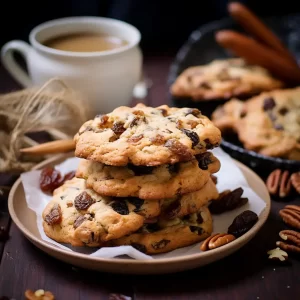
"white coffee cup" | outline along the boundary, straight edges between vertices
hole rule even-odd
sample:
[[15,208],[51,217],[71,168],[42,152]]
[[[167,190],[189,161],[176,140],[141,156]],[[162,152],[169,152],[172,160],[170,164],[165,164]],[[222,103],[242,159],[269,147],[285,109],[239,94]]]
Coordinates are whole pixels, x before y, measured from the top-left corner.
[[[3,46],[1,52],[2,63],[10,73],[24,88],[41,85],[50,79],[55,77],[62,79],[65,83],[78,92],[86,99],[86,103],[94,113],[102,113],[108,112],[121,105],[129,105],[132,95],[134,87],[141,77],[142,61],[142,54],[139,45],[141,37],[140,33],[135,27],[122,21],[107,18],[97,17],[69,17],[50,21],[39,25],[32,30],[29,35],[29,40],[30,44],[20,40],[14,40],[10,41]],[[84,32],[106,34],[118,37],[127,41],[127,45],[107,51],[91,52],[72,52],[54,49],[41,44],[52,38],[68,34]],[[16,62],[13,55],[14,51],[20,53],[24,58],[27,65],[28,73]]]

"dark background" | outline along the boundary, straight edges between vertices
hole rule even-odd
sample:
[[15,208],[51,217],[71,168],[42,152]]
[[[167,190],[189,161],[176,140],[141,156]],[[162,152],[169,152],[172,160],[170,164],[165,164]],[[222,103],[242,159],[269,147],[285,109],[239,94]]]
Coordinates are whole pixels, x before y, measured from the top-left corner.
[[[182,0],[178,1],[164,0],[47,0],[37,1],[29,0],[25,1],[19,0],[1,0],[0,22],[1,28],[0,42],[1,46],[6,42],[12,39],[22,39],[27,41],[28,35],[32,28],[41,23],[52,19],[71,16],[101,16],[114,18],[128,22],[137,27],[142,32],[142,40],[141,45],[144,50],[152,50],[172,48],[178,48],[188,37],[190,33],[202,24],[228,16],[226,9],[228,1],[222,0]],[[300,12],[300,2],[293,0],[276,1],[264,0],[245,0],[240,2],[244,3],[258,15],[263,16],[283,15],[287,14]]]

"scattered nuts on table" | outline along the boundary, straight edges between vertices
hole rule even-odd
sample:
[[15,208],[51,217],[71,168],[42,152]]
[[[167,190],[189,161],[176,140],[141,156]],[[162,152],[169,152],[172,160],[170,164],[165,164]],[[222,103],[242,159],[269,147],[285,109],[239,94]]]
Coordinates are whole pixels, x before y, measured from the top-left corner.
[[294,228],[299,229],[300,229],[300,206],[294,205],[286,205],[284,208],[279,211],[279,214],[284,222],[288,225]]
[[219,196],[218,199],[212,201],[209,206],[209,209],[212,214],[220,214],[227,211],[233,210],[240,207],[244,205],[248,202],[248,198],[242,198],[243,190],[241,187],[232,191],[228,190],[223,191]]
[[296,191],[300,194],[300,172],[295,172],[297,173],[293,173],[291,176],[291,182]]
[[212,235],[205,240],[204,241],[201,246],[200,249],[200,250],[205,251],[213,249],[218,248],[235,240],[235,236],[225,233],[218,233],[213,235]]
[[234,218],[233,222],[232,223],[228,228],[228,234],[232,234],[233,235],[237,238],[241,236],[251,229],[255,224],[258,220],[258,217],[256,213],[250,210],[246,210]]
[[277,241],[276,244],[279,247],[283,250],[290,252],[300,253],[300,232],[299,232],[292,230],[283,230],[279,232],[279,236],[286,242],[281,241]]
[[289,171],[286,170],[284,171],[280,169],[276,169],[270,173],[266,181],[266,185],[268,190],[271,195],[275,195],[281,197],[279,198],[284,198],[288,196],[290,193],[292,189],[291,180],[290,176]]
[[49,291],[44,291],[43,289],[39,289],[34,292],[31,290],[26,290],[25,292],[25,296],[26,300],[54,300],[55,298],[53,294]]
[[274,249],[268,251],[267,254],[269,255],[269,259],[274,260],[278,260],[282,262],[286,261],[288,258],[288,253],[287,253],[278,247]]

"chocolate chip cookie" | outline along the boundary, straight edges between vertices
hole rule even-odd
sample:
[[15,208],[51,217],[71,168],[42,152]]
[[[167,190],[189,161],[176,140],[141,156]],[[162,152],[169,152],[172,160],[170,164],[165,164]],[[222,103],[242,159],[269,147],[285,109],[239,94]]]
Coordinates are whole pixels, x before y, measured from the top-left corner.
[[92,120],[85,122],[74,137],[76,146],[75,151],[75,156],[103,163],[107,165],[120,166],[125,166],[129,164],[149,166],[156,166],[164,164],[173,164],[177,162],[183,162],[192,160],[196,154],[204,153],[209,149],[219,146],[221,139],[221,134],[219,129],[214,126],[212,122],[197,109],[189,108],[177,108],[164,105],[157,107],[149,107],[140,103],[133,107],[122,106],[117,108],[110,113],[103,115],[98,115]]
[[[104,197],[97,194],[92,190],[86,188],[84,179],[73,178],[54,191],[53,197],[44,210],[42,215],[43,219],[43,225],[46,235],[58,242],[68,243],[74,246],[92,246],[90,247],[100,246],[105,241],[118,238],[133,232],[142,227],[145,217],[137,213],[138,210],[143,211],[143,203],[132,202],[109,197]],[[152,200],[159,210],[160,205]]]
[[175,195],[179,195],[196,191],[202,188],[209,178],[211,174],[218,172],[220,168],[220,162],[210,151],[205,153],[196,155],[194,159],[190,161],[172,164],[166,164],[158,166],[137,166],[130,164],[126,166],[122,167],[109,166],[104,164],[82,159],[76,172],[77,177],[86,179],[87,187],[92,189],[102,195],[120,197],[137,197],[143,199],[160,199],[173,197]]
[[263,93],[244,102],[237,99],[233,99],[216,109],[212,116],[212,120],[217,127],[224,133],[228,131],[233,131],[237,133],[239,139],[243,144],[245,148],[268,156],[285,158],[289,159],[300,160],[300,88],[275,90]]
[[181,218],[177,218],[170,220],[161,220],[157,223],[144,225],[138,232],[131,234],[115,240],[111,240],[106,244],[110,246],[130,245],[145,253],[150,254],[165,253],[180,248],[188,246],[201,241],[211,235],[213,228],[213,223],[211,215],[206,206],[203,206],[198,212]]
[[282,88],[285,84],[272,76],[267,70],[259,66],[247,65],[243,59],[237,58],[230,58],[228,59],[218,59],[211,62],[206,65],[196,66],[189,67],[181,73],[173,84],[170,89],[171,94],[176,97],[188,97],[195,101],[202,101],[214,99],[228,99],[232,97],[242,97],[254,95],[264,91],[268,91],[278,88]]

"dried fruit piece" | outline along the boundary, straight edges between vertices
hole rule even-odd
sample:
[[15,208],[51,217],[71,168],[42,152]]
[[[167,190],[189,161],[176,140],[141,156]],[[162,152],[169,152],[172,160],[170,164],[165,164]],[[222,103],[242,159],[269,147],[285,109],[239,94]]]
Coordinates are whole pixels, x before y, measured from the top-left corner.
[[274,260],[278,260],[283,262],[287,260],[288,258],[288,253],[287,253],[279,248],[279,247],[276,248],[268,251],[267,254],[269,255],[269,259]]
[[270,110],[274,108],[276,105],[274,98],[270,97],[268,97],[264,99],[263,108],[264,111]]
[[189,108],[186,114],[186,116],[190,114],[191,114],[196,117],[202,116],[201,115],[201,111],[199,109],[195,108]]
[[128,164],[127,167],[134,172],[135,176],[140,176],[150,174],[152,173],[155,167],[151,166],[141,166],[143,165],[139,166],[139,165]]
[[175,139],[170,139],[165,143],[165,147],[167,147],[170,151],[179,156],[182,161],[188,161],[193,159],[193,155],[192,153],[187,146],[183,145],[182,143]]
[[198,164],[199,168],[203,170],[207,170],[208,169],[208,165],[212,163],[212,157],[210,152],[204,152],[206,153],[199,154],[195,156],[198,162]]
[[143,138],[143,134],[142,134],[135,136],[131,136],[128,140],[129,143],[133,143],[133,144],[138,142]]
[[236,216],[232,223],[229,227],[228,229],[228,233],[233,235],[237,238],[241,236],[251,229],[258,220],[258,217],[256,213],[252,211],[248,210],[247,210]]
[[225,233],[217,233],[212,235],[205,240],[203,242],[200,247],[201,252],[202,251],[205,251],[217,248],[229,243],[236,239],[234,235]]
[[74,178],[76,171],[71,171],[69,172],[64,175],[63,182],[67,181],[68,180],[72,180],[70,179]]
[[169,114],[167,114],[167,110],[165,109],[159,109],[164,117],[165,117]]
[[138,212],[144,203],[144,200],[139,198],[133,197],[129,198],[126,200],[137,208],[134,209],[134,212]]
[[288,225],[297,229],[300,229],[300,206],[294,205],[286,205],[284,208],[279,211],[279,214],[284,222]]
[[300,194],[300,172],[297,172],[292,174],[290,180],[291,178],[291,183],[297,192]]
[[289,111],[288,108],[284,107],[281,107],[278,111],[279,114],[282,115],[286,115],[288,112]]
[[170,164],[167,166],[170,173],[176,173],[176,175],[179,171],[180,167],[179,163],[174,163],[176,164]]
[[115,123],[114,123],[112,128],[111,128],[114,133],[118,136],[120,136],[126,129],[124,127],[124,123],[122,122],[117,122]]
[[82,215],[78,217],[75,221],[73,225],[74,229],[78,228],[86,219],[86,217]]
[[154,248],[153,249],[157,250],[158,249],[164,249],[162,248],[166,247],[167,244],[170,243],[170,240],[164,239],[160,240],[162,241],[156,242],[150,245]]
[[137,243],[131,243],[131,246],[135,248],[136,249],[141,252],[146,253],[146,247],[144,245]]
[[60,171],[52,167],[45,167],[41,172],[39,181],[40,187],[43,192],[49,193],[53,193],[54,190],[60,186],[62,181],[62,177]]
[[85,210],[89,208],[95,201],[86,191],[83,191],[83,192],[75,197],[74,204],[76,209],[79,210]]
[[241,187],[231,191],[227,190],[223,192],[219,195],[218,199],[214,200],[210,203],[209,208],[210,212],[214,214],[218,214],[238,208],[248,203],[248,198],[243,198],[241,197],[243,193],[243,189]]
[[185,134],[191,139],[192,143],[192,147],[195,147],[199,142],[199,137],[197,133],[193,131],[186,129],[182,129],[182,132]]
[[59,224],[61,222],[62,218],[62,213],[61,208],[59,204],[55,203],[51,210],[45,217],[45,222],[49,225]]
[[129,210],[127,205],[125,201],[119,200],[117,201],[113,201],[111,204],[111,208],[112,206],[113,210],[122,215],[127,215],[129,214]]
[[179,199],[177,199],[174,201],[165,209],[164,214],[165,218],[170,219],[174,219],[178,214],[181,209],[181,204]]
[[150,142],[151,141],[153,145],[161,145],[165,143],[165,139],[164,136],[163,136],[159,134],[158,134],[154,137],[150,138]]

